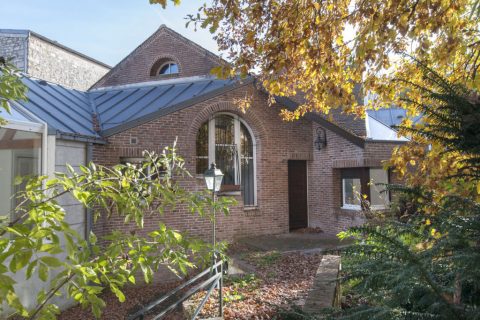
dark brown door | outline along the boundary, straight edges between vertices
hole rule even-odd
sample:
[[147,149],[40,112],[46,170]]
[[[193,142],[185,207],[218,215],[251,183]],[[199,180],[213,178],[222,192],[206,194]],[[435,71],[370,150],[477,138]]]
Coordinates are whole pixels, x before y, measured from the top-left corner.
[[288,160],[288,182],[289,204],[289,222],[290,230],[295,229],[308,227],[307,191],[307,174],[306,161],[302,160]]

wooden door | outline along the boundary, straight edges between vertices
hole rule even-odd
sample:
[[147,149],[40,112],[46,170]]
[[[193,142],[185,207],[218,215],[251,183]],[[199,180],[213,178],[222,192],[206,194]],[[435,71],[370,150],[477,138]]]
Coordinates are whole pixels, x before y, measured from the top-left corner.
[[295,229],[304,228],[308,226],[308,217],[307,194],[307,170],[306,161],[302,160],[288,160],[288,186],[289,208],[289,224],[290,230]]

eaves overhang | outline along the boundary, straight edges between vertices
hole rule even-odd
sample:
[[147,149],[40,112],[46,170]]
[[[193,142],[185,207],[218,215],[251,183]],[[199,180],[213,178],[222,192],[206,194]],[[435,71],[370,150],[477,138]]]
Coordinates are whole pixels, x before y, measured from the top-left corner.
[[[366,140],[363,138],[354,134],[330,121],[318,114],[312,113],[310,112],[305,115],[305,119],[312,121],[317,123],[326,129],[331,131],[335,133],[361,148],[364,148]],[[284,106],[288,109],[292,111],[296,109],[300,104],[289,98],[285,97],[280,97],[278,96],[274,98],[278,103]]]

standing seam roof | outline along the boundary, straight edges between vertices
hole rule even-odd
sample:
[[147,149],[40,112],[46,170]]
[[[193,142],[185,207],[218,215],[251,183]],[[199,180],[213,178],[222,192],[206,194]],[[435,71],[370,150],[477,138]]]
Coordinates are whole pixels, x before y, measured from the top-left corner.
[[144,83],[99,89],[88,92],[84,92],[68,88],[41,80],[24,76],[21,81],[28,87],[27,96],[28,100],[15,102],[48,124],[49,130],[68,135],[101,138],[101,134],[94,130],[93,116],[96,115],[101,131],[108,130],[117,130],[120,126],[129,125],[143,121],[150,115],[154,116],[157,112],[181,105],[186,106],[195,103],[196,99],[218,93],[223,88],[228,88],[240,83],[237,79],[224,80],[207,77],[197,77]]

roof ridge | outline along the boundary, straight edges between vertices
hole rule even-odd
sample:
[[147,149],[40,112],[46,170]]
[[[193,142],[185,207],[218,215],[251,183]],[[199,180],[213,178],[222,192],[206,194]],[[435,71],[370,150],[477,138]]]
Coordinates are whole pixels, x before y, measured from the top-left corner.
[[196,76],[168,79],[149,81],[135,83],[104,87],[96,88],[88,90],[87,93],[91,93],[107,91],[112,90],[119,90],[132,89],[140,87],[145,87],[159,85],[166,85],[187,83],[204,81],[219,80],[228,80],[226,79],[220,79],[214,76],[206,75]]
[[65,89],[69,90],[73,90],[78,92],[84,94],[88,93],[88,91],[85,91],[62,84],[52,81],[36,77],[24,72],[20,72],[20,75],[34,81],[42,82],[46,83],[50,85],[54,85],[59,86]]
[[147,46],[157,37],[163,32],[167,32],[174,36],[178,38],[185,43],[192,46],[197,50],[203,51],[212,58],[214,58],[223,63],[228,63],[228,62],[212,52],[184,36],[178,32],[169,27],[162,23],[159,28],[148,37],[119,62],[115,65],[104,75],[96,82],[89,89],[95,88],[96,84],[102,84],[102,82],[118,68],[122,65],[126,63],[130,57],[134,55],[137,51],[146,46]]

